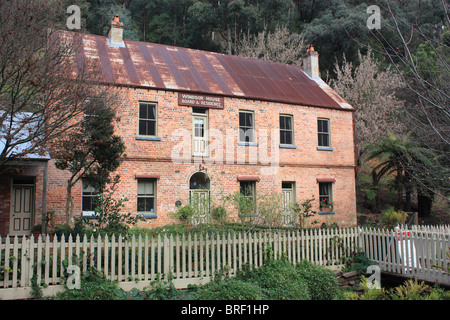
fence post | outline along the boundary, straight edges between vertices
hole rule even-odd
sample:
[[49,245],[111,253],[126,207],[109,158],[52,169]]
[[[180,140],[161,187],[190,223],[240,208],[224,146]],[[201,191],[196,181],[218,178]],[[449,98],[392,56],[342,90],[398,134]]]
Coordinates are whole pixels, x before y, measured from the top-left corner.
[[170,263],[171,249],[169,245],[169,240],[166,234],[164,234],[163,243],[163,254],[164,252],[163,259],[163,272],[166,276],[166,278],[169,274],[170,270]]

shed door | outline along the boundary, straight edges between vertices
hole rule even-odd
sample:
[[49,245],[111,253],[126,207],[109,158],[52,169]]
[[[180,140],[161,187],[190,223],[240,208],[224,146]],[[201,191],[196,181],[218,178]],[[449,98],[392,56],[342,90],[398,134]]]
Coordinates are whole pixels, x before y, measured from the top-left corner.
[[31,234],[32,220],[34,208],[34,185],[13,185],[12,192],[11,201],[10,224],[10,235],[27,235]]

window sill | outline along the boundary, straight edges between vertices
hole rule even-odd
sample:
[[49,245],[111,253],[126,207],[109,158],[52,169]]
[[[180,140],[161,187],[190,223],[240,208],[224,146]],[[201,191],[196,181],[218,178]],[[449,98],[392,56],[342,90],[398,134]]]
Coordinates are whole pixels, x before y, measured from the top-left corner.
[[318,214],[321,215],[335,214],[335,211],[333,210],[331,211],[319,211]]
[[334,151],[334,148],[328,147],[319,147],[321,146],[317,147],[317,150],[322,151]]
[[82,218],[87,219],[97,219],[97,217],[95,211],[82,211]]
[[280,148],[293,149],[297,149],[297,146],[295,145],[284,144],[280,144],[279,147]]
[[138,212],[137,217],[141,218],[142,217],[146,219],[155,219],[157,218],[157,214],[153,213],[139,213]]
[[161,138],[157,137],[145,136],[136,136],[135,139],[138,140],[155,141],[161,141]]
[[238,146],[253,146],[258,147],[258,143],[252,142],[238,142]]

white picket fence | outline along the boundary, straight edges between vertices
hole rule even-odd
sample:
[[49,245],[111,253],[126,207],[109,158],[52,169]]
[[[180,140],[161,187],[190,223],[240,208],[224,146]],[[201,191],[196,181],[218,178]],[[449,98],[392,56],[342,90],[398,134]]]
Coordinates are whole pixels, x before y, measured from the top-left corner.
[[399,228],[395,230],[375,229],[366,228],[360,229],[359,246],[366,254],[368,258],[380,266],[381,271],[398,274],[408,277],[415,278],[426,281],[434,282],[445,285],[450,285],[450,275],[445,273],[442,269],[435,267],[440,266],[447,269],[450,263],[450,226],[447,225],[443,226],[413,226],[410,230]]
[[11,237],[0,238],[0,299],[12,299],[29,297],[32,286],[36,284],[43,288],[44,294],[50,295],[64,288],[64,284],[67,279],[66,268],[70,265],[78,265],[83,273],[91,266],[102,272],[108,279],[118,281],[120,286],[126,289],[148,287],[151,281],[170,274],[176,287],[185,288],[189,284],[198,284],[207,282],[219,271],[225,272],[232,277],[246,263],[252,268],[261,266],[270,253],[277,258],[284,256],[294,263],[306,259],[316,264],[332,267],[340,266],[347,257],[358,248],[362,248],[371,260],[378,264],[382,270],[442,283],[449,284],[449,276],[433,266],[434,264],[447,266],[446,255],[450,246],[449,239],[449,229],[448,228],[416,228],[405,235],[405,240],[392,230],[358,228],[320,229],[284,231],[235,232],[231,233],[172,235],[136,237],[84,237],[53,239],[47,238]]

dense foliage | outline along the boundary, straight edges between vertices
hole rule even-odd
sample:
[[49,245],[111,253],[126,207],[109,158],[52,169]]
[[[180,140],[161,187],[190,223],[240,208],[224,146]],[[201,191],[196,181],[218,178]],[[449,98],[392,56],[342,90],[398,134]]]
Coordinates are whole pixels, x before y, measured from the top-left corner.
[[253,270],[247,269],[234,278],[219,276],[206,285],[191,287],[187,290],[177,290],[170,279],[164,280],[159,279],[151,282],[152,285],[141,290],[135,288],[129,291],[119,288],[118,282],[108,280],[99,272],[95,268],[91,268],[82,276],[80,289],[67,289],[51,298],[57,300],[213,300],[367,300],[449,300],[450,296],[447,290],[437,287],[432,287],[415,279],[408,280],[401,285],[392,288],[370,289],[366,286],[366,281],[362,276],[363,291],[359,293],[349,290],[345,290],[338,287],[336,279],[331,271],[322,266],[314,266],[308,260],[295,265],[285,260],[270,260],[259,268]]

